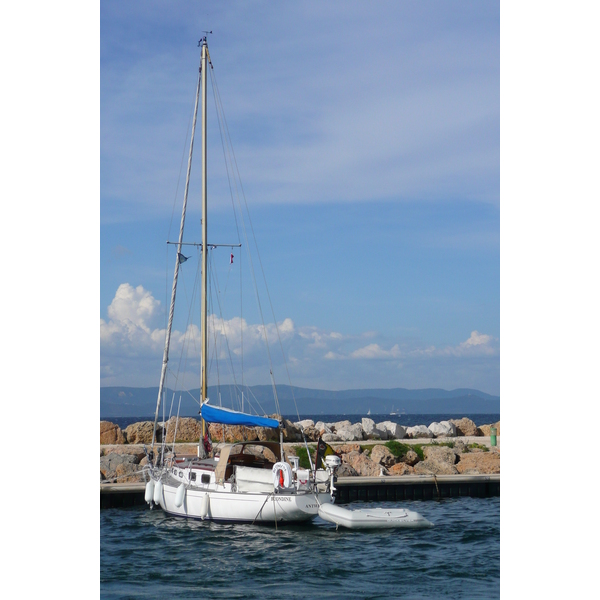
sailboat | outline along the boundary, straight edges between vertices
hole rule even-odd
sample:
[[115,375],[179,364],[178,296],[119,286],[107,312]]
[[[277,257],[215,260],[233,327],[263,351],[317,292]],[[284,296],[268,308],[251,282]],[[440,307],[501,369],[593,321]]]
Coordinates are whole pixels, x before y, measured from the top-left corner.
[[[316,517],[321,506],[334,503],[335,471],[341,461],[333,452],[325,456],[326,445],[319,443],[314,463],[304,440],[311,468],[301,468],[298,457],[286,455],[283,442],[282,419],[250,414],[211,404],[208,397],[208,306],[207,249],[219,246],[208,242],[207,229],[207,74],[209,65],[213,68],[205,36],[199,43],[201,54],[181,221],[160,381],[154,424],[154,433],[148,459],[145,499],[150,506],[159,505],[165,513],[187,518],[228,522],[281,523],[308,521]],[[202,429],[197,455],[178,455],[157,444],[158,417],[165,387],[179,269],[183,261],[182,246],[197,115],[199,103],[201,107],[202,157],[201,327],[201,374],[200,409]],[[256,441],[220,445],[213,449],[207,430],[207,423],[268,428],[279,432],[279,441]]]

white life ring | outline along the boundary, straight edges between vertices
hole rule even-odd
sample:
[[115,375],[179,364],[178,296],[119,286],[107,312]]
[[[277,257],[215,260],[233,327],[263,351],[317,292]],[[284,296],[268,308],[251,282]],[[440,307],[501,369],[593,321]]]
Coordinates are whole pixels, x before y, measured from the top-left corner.
[[275,489],[289,488],[291,485],[293,477],[292,470],[289,464],[285,462],[276,462],[272,469],[274,485]]

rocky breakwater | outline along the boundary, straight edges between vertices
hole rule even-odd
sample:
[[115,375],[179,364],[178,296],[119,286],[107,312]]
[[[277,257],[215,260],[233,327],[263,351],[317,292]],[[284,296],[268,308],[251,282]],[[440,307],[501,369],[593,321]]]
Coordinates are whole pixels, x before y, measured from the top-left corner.
[[342,463],[337,472],[338,477],[353,476],[381,476],[463,474],[498,474],[500,470],[500,447],[492,447],[489,438],[491,428],[496,427],[498,437],[500,433],[500,422],[479,427],[469,418],[432,423],[428,426],[422,425],[407,427],[388,421],[377,423],[368,418],[363,418],[361,423],[352,424],[349,420],[335,423],[314,422],[307,420],[294,424],[312,434],[312,440],[321,436],[341,457]]
[[[141,472],[148,461],[143,445],[149,447],[152,442],[154,424],[151,420],[134,423],[122,430],[117,424],[107,421],[100,421],[100,482],[115,483],[131,483],[144,481]],[[178,418],[173,417],[167,421],[157,425],[155,441],[160,442],[164,439],[167,444],[177,443],[177,454],[196,454],[198,442],[202,435],[201,423],[198,419],[190,417]],[[279,431],[267,428],[236,426],[224,426],[217,424],[209,424],[209,434],[214,444],[221,442],[230,443],[240,441],[279,441]],[[301,430],[288,420],[283,419],[283,436],[285,442],[302,442]]]
[[[308,442],[312,456],[317,447],[310,443],[322,438],[342,457],[342,463],[337,476],[394,476],[414,474],[479,474],[500,473],[499,448],[489,446],[490,428],[495,427],[500,436],[500,423],[478,426],[469,419],[434,422],[428,426],[422,425],[406,427],[390,421],[376,422],[364,417],[361,422],[353,423],[349,420],[332,423],[308,420],[293,423],[283,419],[283,438],[289,453],[302,455],[302,430]],[[135,423],[122,430],[114,423],[100,421],[100,481],[125,483],[144,481],[140,473],[148,460],[142,446],[151,444],[154,424],[149,421]],[[172,419],[159,425],[156,434],[156,441],[177,442],[177,454],[196,454],[198,441],[201,436],[201,423],[195,418]],[[210,424],[209,430],[213,445],[222,442],[279,440],[277,430],[254,427],[233,427]],[[483,438],[479,443],[473,438]]]

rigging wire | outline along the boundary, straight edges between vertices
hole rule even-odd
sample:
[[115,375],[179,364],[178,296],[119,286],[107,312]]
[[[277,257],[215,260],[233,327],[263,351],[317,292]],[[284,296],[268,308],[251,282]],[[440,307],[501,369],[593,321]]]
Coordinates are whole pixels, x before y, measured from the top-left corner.
[[[230,158],[232,167],[237,174],[237,179],[234,179],[237,197],[240,208],[240,213],[243,213],[237,187],[238,180],[245,206],[248,219],[266,290],[276,330],[279,343],[282,353],[286,371],[290,385],[290,389],[296,412],[299,419],[299,413],[295,397],[279,329],[275,316],[273,307],[259,250],[242,183],[236,158],[231,144],[231,140],[227,123],[222,106],[219,89],[213,69],[211,69],[211,81],[213,85],[213,92],[218,108],[217,112],[219,116],[219,126],[221,129],[221,124],[220,120],[222,116],[225,133],[225,138],[228,143],[228,150],[231,154],[232,158]],[[264,330],[268,356],[271,367],[271,374],[276,404],[279,414],[281,414],[272,371],[272,364],[264,320],[261,306],[256,287],[256,281],[252,259],[249,254],[254,285]],[[247,244],[248,238],[244,219],[242,219],[242,224]],[[227,171],[229,176],[229,168]]]
[[[265,323],[264,316],[256,282],[256,278],[250,248],[245,220],[242,218],[242,227],[248,250],[247,251],[252,275],[252,279],[261,320],[265,343],[266,350],[269,364],[276,410],[278,414],[281,414],[277,391],[275,384],[273,373],[273,365],[268,338],[267,330]],[[238,181],[243,194],[243,189],[241,183],[241,178],[237,166],[226,121],[223,110],[217,83],[213,72],[211,69],[211,81],[215,92],[215,96],[218,100],[218,107],[217,112],[219,119],[219,127],[221,128],[220,121],[222,117],[224,128],[227,151],[230,155],[230,159],[232,167],[236,166],[237,172],[237,178],[234,178],[234,183],[236,190],[236,195],[240,211],[240,215],[243,215],[242,206],[240,200],[240,194],[238,188]],[[257,255],[260,257],[253,228],[252,229]],[[251,227],[252,226],[246,202],[246,207]]]
[[[211,252],[209,256],[210,282],[217,290],[217,294],[211,294],[211,304],[212,298],[216,296],[217,300],[221,328],[220,333],[225,342],[229,364],[231,376],[233,380],[233,389],[240,393],[244,390],[238,384],[235,370],[233,362],[232,353],[227,332],[225,326],[225,318],[222,305],[220,287],[218,281],[218,272],[214,265],[214,260]],[[215,323],[215,313],[214,308],[211,313],[214,342],[214,346],[216,350],[216,355],[220,356],[221,344],[218,344],[217,337],[217,327]],[[267,414],[258,400],[255,395],[254,397],[262,413]],[[229,386],[230,397],[233,405],[232,385]],[[259,415],[259,413],[251,403],[250,408]],[[239,396],[235,396],[239,407]]]

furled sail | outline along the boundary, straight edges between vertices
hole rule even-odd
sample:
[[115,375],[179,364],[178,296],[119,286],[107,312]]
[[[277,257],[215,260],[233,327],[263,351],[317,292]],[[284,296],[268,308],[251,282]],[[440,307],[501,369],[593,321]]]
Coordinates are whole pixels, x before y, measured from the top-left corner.
[[251,427],[256,426],[272,428],[277,428],[279,424],[278,420],[272,418],[256,416],[220,407],[215,407],[206,403],[202,405],[201,412],[203,420],[210,423],[216,423],[230,425],[239,425]]

